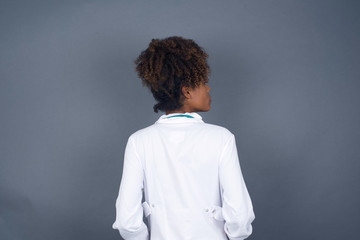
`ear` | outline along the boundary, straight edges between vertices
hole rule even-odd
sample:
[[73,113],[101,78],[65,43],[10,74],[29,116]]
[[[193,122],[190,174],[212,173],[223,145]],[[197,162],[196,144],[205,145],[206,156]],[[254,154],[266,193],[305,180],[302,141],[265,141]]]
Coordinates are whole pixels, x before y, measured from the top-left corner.
[[190,98],[191,96],[191,89],[189,87],[183,86],[182,89],[182,93],[185,98]]

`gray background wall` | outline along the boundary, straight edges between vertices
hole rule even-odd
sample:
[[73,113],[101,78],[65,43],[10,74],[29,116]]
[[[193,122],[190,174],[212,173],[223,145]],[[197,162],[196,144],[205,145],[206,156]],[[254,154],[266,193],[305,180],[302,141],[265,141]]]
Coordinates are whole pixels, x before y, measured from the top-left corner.
[[155,122],[161,114],[153,112],[152,107],[155,103],[149,90],[143,88],[134,70],[133,61],[152,39],[178,35],[193,39],[210,54],[212,108],[209,112],[200,113],[204,121],[226,127],[235,134],[243,173],[252,199],[256,216],[253,235],[249,239],[299,240],[310,239],[359,239],[360,202],[359,173],[360,147],[359,80],[360,4],[356,1],[313,0],[163,1],[100,1],[0,1],[0,115],[0,147],[1,151],[0,172],[0,239],[8,240],[121,239],[119,233],[111,228],[115,215],[115,202],[121,177],[123,155],[127,137],[132,133]]

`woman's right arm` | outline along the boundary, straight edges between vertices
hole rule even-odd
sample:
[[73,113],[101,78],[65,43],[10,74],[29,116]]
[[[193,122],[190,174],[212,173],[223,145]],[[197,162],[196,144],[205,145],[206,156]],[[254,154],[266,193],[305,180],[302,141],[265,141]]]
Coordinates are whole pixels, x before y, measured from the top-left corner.
[[251,223],[256,218],[253,209],[252,202],[245,184],[240,165],[237,150],[236,143],[234,134],[231,133],[231,135],[226,142],[221,155],[219,165],[219,174],[222,199],[222,213],[225,220],[224,229],[230,240],[241,240],[245,239],[252,234],[252,227]]

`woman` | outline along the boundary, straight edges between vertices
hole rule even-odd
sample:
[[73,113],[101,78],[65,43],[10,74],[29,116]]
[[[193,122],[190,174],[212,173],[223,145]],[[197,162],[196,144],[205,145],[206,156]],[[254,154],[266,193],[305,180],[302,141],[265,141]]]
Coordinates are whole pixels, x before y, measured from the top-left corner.
[[[116,204],[116,219],[111,228],[118,229],[123,239],[146,240],[221,240],[226,239],[241,240],[247,238],[252,232],[252,222],[255,217],[251,200],[243,178],[239,162],[234,134],[224,127],[204,122],[198,112],[210,111],[211,98],[209,93],[208,78],[210,71],[207,61],[208,54],[192,40],[175,36],[160,40],[153,39],[146,50],[142,51],[136,60],[136,70],[144,85],[149,87],[157,103],[154,107],[154,112],[165,111],[154,124],[135,132],[129,136],[125,150],[123,172]],[[143,222],[143,215],[147,218],[148,226]],[[143,191],[145,199],[142,203]]]

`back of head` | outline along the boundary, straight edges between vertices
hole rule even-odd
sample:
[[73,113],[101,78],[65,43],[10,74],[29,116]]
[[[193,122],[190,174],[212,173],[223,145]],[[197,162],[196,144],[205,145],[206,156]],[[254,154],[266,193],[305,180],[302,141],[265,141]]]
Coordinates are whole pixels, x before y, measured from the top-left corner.
[[142,84],[150,89],[157,103],[153,108],[156,113],[160,110],[164,112],[179,109],[183,105],[181,88],[184,86],[194,88],[204,83],[208,83],[208,77],[210,73],[210,69],[207,63],[208,54],[204,50],[192,40],[177,36],[173,36],[163,39],[152,39],[147,49],[141,52],[135,61],[137,74],[142,80]]

